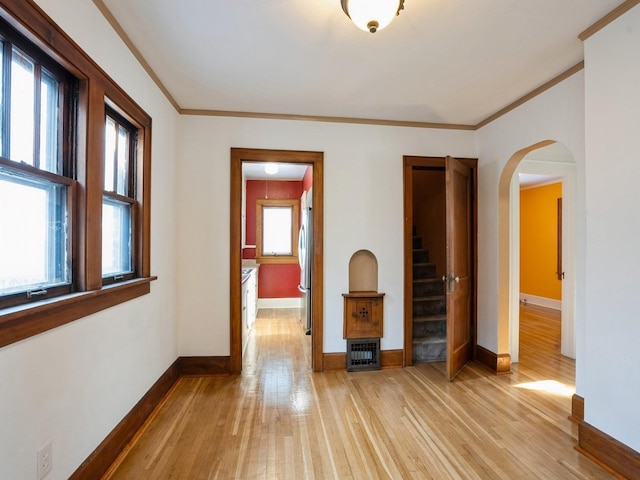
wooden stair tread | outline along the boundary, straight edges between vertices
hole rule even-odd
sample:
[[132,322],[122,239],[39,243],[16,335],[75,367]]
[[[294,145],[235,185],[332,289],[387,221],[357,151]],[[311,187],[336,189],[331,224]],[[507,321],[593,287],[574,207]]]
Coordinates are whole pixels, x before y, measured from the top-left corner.
[[413,322],[418,322],[420,323],[445,321],[448,319],[447,318],[446,314],[440,314],[438,315],[434,315],[414,316],[413,318]]
[[414,302],[419,301],[420,301],[441,300],[445,298],[446,298],[446,294],[435,294],[437,295],[432,295],[420,297],[414,297],[413,300]]
[[425,278],[413,279],[413,283],[431,283],[442,282],[442,280],[438,278],[432,277],[428,278]]
[[414,345],[425,344],[439,344],[446,343],[446,334],[444,337],[440,336],[418,337],[414,337],[412,341],[413,346]]

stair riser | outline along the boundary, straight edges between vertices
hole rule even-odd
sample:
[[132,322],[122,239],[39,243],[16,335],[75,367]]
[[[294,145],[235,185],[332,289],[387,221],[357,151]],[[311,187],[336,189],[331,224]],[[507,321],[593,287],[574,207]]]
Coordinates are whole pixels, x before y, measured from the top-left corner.
[[431,299],[425,300],[414,300],[413,305],[413,316],[416,317],[420,316],[439,315],[446,314],[446,301],[443,296],[442,298]]
[[427,250],[413,250],[413,263],[429,263],[429,251]]
[[434,279],[434,281],[426,282],[417,282],[413,284],[413,297],[420,297],[436,295],[444,295],[444,285],[442,281]]
[[446,321],[431,321],[427,322],[413,322],[413,334],[414,338],[421,337],[439,337],[446,338]]
[[418,236],[413,236],[413,249],[422,249],[422,238]]
[[419,344],[413,343],[413,354],[412,358],[414,363],[420,363],[444,361],[446,360],[446,343],[431,343]]
[[413,279],[419,279],[436,278],[436,266],[433,264],[422,264],[418,265],[413,265]]

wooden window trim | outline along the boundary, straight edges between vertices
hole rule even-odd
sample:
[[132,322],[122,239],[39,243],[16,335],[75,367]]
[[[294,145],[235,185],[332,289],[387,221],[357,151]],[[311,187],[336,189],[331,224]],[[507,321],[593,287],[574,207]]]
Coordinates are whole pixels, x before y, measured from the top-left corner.
[[[291,264],[298,263],[298,247],[297,236],[299,228],[299,200],[291,199],[260,199],[256,201],[256,262],[260,264]],[[292,207],[292,228],[291,237],[292,255],[264,255],[262,246],[263,239],[263,214],[262,212],[264,207]]]
[[[33,0],[0,0],[0,17],[40,48],[78,79],[79,87],[76,127],[73,141],[75,145],[75,176],[78,191],[76,209],[71,220],[75,226],[72,231],[77,267],[75,280],[77,292],[46,300],[0,310],[0,347],[5,346],[146,294],[150,292],[150,282],[158,278],[150,275],[150,243],[151,119],[137,103],[125,92],[59,27],[55,24]],[[101,243],[101,211],[103,191],[103,170],[102,166],[104,133],[105,103],[115,106],[138,130],[138,140],[135,229],[137,233],[134,250],[137,279],[106,286],[102,286]]]

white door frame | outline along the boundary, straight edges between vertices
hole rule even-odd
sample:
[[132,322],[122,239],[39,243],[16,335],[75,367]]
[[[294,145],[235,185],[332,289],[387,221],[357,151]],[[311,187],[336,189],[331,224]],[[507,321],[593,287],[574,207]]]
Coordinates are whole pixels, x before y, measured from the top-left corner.
[[561,354],[571,358],[575,358],[575,313],[576,291],[576,239],[575,235],[576,229],[576,167],[575,163],[534,160],[525,158],[520,161],[511,178],[509,204],[510,220],[509,243],[510,241],[509,269],[510,285],[509,283],[510,353],[512,363],[518,362],[519,354],[520,252],[520,198],[519,173],[545,174],[560,177],[562,184],[562,236],[562,261],[564,276],[562,283],[561,342]]

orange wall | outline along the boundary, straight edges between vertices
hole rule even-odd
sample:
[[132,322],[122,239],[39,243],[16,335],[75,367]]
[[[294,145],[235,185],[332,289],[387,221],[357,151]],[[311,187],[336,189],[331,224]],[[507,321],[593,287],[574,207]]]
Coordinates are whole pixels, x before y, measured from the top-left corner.
[[562,197],[562,183],[557,183],[544,186],[520,191],[520,293],[558,300],[561,300],[561,282],[556,277],[557,261],[557,199]]

